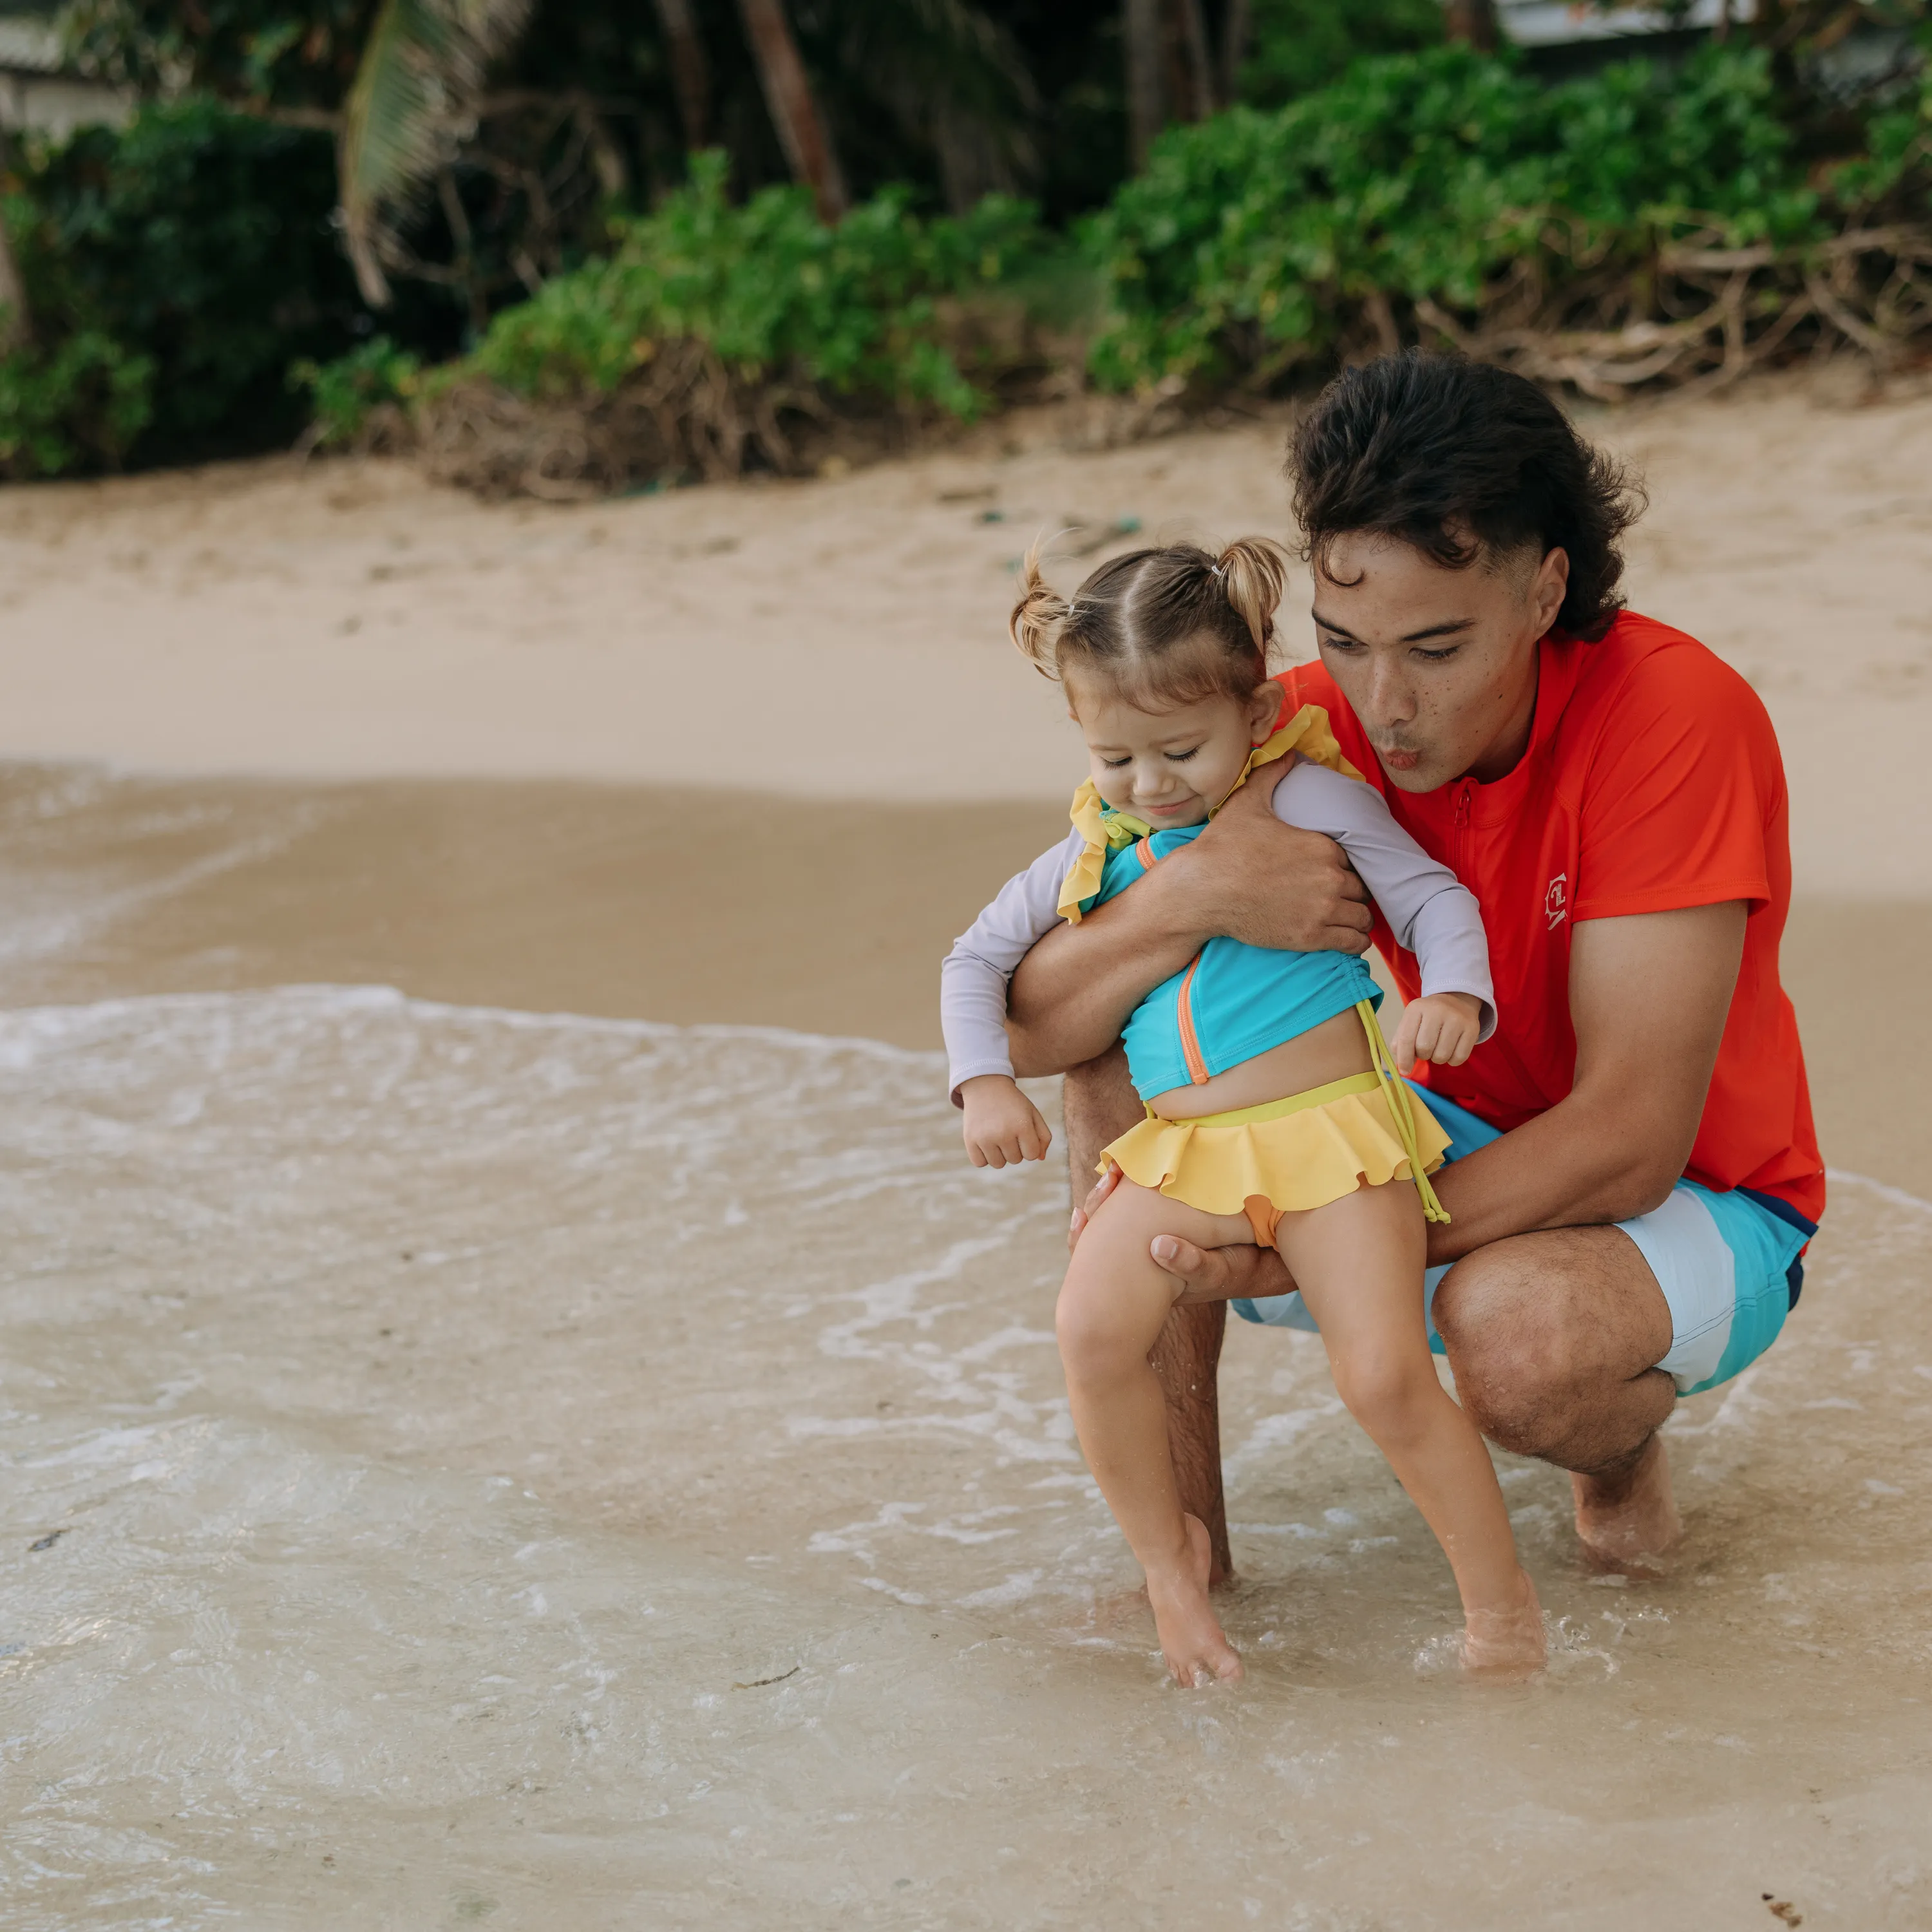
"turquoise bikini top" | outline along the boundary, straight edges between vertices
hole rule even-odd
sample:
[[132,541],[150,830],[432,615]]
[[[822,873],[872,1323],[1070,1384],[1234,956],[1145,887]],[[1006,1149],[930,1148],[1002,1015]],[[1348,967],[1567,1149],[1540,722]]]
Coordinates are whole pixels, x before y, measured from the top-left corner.
[[[1134,1087],[1143,1100],[1210,1078],[1291,1040],[1366,1000],[1378,1006],[1382,994],[1361,958],[1334,952],[1307,953],[1253,947],[1227,937],[1212,938],[1189,965],[1148,993],[1130,1018],[1123,1036]],[[1088,850],[1071,869],[1062,891],[1062,911],[1072,920],[1126,890],[1165,856],[1198,836],[1204,826],[1156,830],[1101,804],[1089,781],[1076,794],[1070,816],[1088,838]],[[1305,705],[1253,753],[1236,788],[1258,766],[1294,752],[1359,779],[1338,748],[1322,707]]]
[[[1134,1087],[1143,1100],[1206,1079],[1292,1039],[1366,1000],[1378,1005],[1382,995],[1361,958],[1336,952],[1302,952],[1258,948],[1224,936],[1211,939],[1189,965],[1150,991],[1130,1016],[1123,1036]],[[1100,891],[1081,904],[1083,913],[1125,891],[1166,855],[1193,839],[1204,827],[1197,826],[1155,832],[1107,855]]]

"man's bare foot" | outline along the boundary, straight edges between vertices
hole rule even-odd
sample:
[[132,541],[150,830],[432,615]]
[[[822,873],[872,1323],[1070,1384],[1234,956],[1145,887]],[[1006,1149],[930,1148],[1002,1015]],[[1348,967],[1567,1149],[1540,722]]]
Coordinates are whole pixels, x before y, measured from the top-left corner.
[[1189,1548],[1182,1564],[1170,1572],[1148,1572],[1148,1587],[1164,1657],[1175,1680],[1185,1688],[1202,1688],[1204,1683],[1238,1682],[1244,1675],[1244,1666],[1210,1607],[1208,1592],[1212,1563],[1211,1544],[1206,1526],[1198,1518],[1190,1514],[1184,1517]]
[[1519,1571],[1522,1600],[1512,1609],[1471,1611],[1467,1614],[1462,1658],[1466,1673],[1489,1682],[1520,1682],[1542,1670],[1546,1661],[1546,1640],[1540,1604],[1531,1578]]
[[1681,1539],[1682,1527],[1672,1495],[1665,1448],[1660,1436],[1654,1435],[1630,1470],[1613,1477],[1572,1474],[1576,1528],[1591,1561],[1608,1570],[1654,1570],[1655,1561]]

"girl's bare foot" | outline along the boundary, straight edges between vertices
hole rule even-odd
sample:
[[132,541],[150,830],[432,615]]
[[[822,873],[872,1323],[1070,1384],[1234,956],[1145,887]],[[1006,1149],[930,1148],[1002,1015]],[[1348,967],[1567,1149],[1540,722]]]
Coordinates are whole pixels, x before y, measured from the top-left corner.
[[1488,1682],[1521,1682],[1543,1669],[1546,1661],[1546,1642],[1540,1604],[1530,1577],[1519,1571],[1522,1599],[1517,1606],[1505,1610],[1470,1611],[1466,1616],[1462,1657],[1465,1672]]
[[1208,1592],[1212,1567],[1212,1544],[1204,1523],[1191,1514],[1184,1517],[1189,1551],[1181,1563],[1171,1571],[1148,1571],[1148,1586],[1164,1658],[1175,1680],[1185,1688],[1202,1688],[1204,1683],[1238,1682],[1244,1675],[1244,1667],[1210,1606]]

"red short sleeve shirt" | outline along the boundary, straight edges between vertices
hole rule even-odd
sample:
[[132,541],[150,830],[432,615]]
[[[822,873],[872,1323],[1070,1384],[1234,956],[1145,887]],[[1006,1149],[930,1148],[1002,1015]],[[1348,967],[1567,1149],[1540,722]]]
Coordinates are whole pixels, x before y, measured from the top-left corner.
[[[1496,1031],[1460,1069],[1430,1068],[1429,1084],[1506,1132],[1566,1096],[1574,1082],[1575,1051],[1568,994],[1570,934],[1578,922],[1742,899],[1750,905],[1742,964],[1687,1177],[1718,1191],[1744,1186],[1779,1197],[1815,1222],[1826,1194],[1795,1014],[1778,980],[1778,950],[1791,895],[1786,794],[1780,756],[1768,716],[1747,682],[1685,633],[1626,612],[1597,644],[1544,639],[1531,745],[1514,770],[1491,784],[1465,778],[1429,794],[1408,794],[1390,786],[1356,718],[1318,662],[1282,674],[1288,703],[1324,705],[1343,748],[1426,851],[1450,866],[1479,900],[1487,930],[1499,1018]],[[1417,961],[1397,947],[1378,916],[1376,940],[1406,998],[1418,990]]]

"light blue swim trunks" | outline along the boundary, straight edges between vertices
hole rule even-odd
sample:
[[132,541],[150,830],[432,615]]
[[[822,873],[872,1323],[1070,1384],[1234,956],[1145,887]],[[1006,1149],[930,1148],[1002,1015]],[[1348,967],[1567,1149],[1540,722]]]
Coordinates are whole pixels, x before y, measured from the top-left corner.
[[[1701,1392],[1735,1376],[1772,1346],[1798,1298],[1803,1275],[1802,1252],[1816,1229],[1786,1203],[1746,1190],[1720,1192],[1681,1180],[1663,1205],[1648,1214],[1615,1224],[1633,1240],[1659,1283],[1671,1312],[1673,1333],[1670,1348],[1656,1365],[1672,1376],[1680,1395]],[[1498,1130],[1441,1096],[1425,1093],[1426,1103],[1452,1138],[1445,1163],[1501,1137]],[[1232,1301],[1233,1311],[1248,1321],[1316,1332],[1317,1325],[1297,1294]],[[1426,1270],[1425,1304],[1429,1309],[1447,1266]],[[1445,1352],[1430,1312],[1430,1345],[1437,1354]]]

